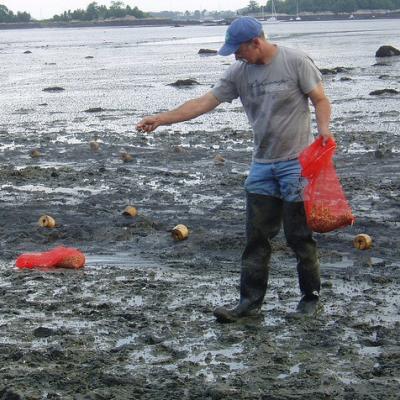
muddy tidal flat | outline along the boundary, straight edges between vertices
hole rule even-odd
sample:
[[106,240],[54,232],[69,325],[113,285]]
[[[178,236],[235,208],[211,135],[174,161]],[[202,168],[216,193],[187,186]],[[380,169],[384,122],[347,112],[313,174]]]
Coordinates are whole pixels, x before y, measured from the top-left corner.
[[[316,237],[320,254],[324,311],[317,317],[300,317],[293,313],[299,298],[294,255],[287,246],[282,232],[274,239],[270,281],[261,318],[228,325],[216,324],[212,312],[216,305],[237,303],[241,252],[245,243],[243,186],[251,159],[252,137],[239,102],[223,106],[198,120],[160,129],[152,134],[135,133],[134,124],[144,115],[166,109],[207,90],[231,60],[215,56],[201,57],[196,53],[199,48],[218,49],[224,37],[224,27],[147,28],[54,30],[52,36],[42,31],[0,32],[4,90],[0,100],[3,110],[0,120],[0,399],[234,399],[246,400],[355,399],[366,400],[397,399],[400,385],[400,181],[399,156],[400,150],[399,95],[370,96],[373,89],[400,89],[400,57],[377,61],[373,55],[379,46],[388,43],[400,49],[397,21],[330,22],[285,23],[264,27],[278,44],[306,49],[321,68],[346,68],[323,76],[334,109],[332,125],[338,145],[334,163],[357,220],[353,226]],[[84,270],[17,270],[15,258],[26,252],[45,251],[61,245],[79,248],[88,257]],[[355,250],[352,241],[359,232],[372,236],[373,247],[366,251]],[[186,241],[173,241],[171,230],[176,224],[185,224],[191,233]],[[54,229],[38,227],[39,216],[49,214],[58,222]],[[184,88],[170,86],[175,80],[192,78],[201,84]],[[138,215],[132,218],[121,213],[128,204],[137,207]],[[51,87],[65,90],[43,91]]]

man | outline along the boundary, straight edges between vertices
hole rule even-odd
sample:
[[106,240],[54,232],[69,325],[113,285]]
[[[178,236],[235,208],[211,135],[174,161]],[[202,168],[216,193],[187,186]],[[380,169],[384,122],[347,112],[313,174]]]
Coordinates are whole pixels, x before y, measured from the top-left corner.
[[321,74],[309,57],[300,51],[275,45],[265,38],[261,23],[250,17],[240,17],[232,22],[227,31],[225,41],[218,54],[225,56],[234,54],[237,61],[230,66],[215,87],[203,96],[188,101],[176,109],[145,118],[136,125],[138,130],[149,132],[160,126],[188,120],[214,109],[222,102],[230,102],[239,96],[253,130],[254,136],[253,160],[245,185],[247,201],[246,210],[246,228],[247,242],[242,257],[240,288],[240,299],[238,305],[231,309],[219,306],[213,312],[219,322],[233,322],[245,317],[251,317],[259,314],[267,287],[271,252],[270,239],[278,234],[282,221],[287,242],[296,255],[298,276],[302,297],[297,307],[298,312],[312,314],[319,310],[320,275],[316,244],[306,223],[302,193],[301,169],[297,158],[303,149],[312,142],[310,123],[309,98],[315,109],[318,132],[325,140],[332,136],[329,127],[331,108],[321,82]]

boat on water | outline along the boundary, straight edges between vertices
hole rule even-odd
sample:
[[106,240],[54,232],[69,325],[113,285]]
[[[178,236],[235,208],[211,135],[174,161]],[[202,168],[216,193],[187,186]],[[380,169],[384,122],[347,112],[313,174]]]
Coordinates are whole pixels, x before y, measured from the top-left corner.
[[274,0],[271,0],[271,16],[268,18],[266,20],[267,23],[276,23],[280,22],[277,17],[276,8],[275,9],[275,4]]

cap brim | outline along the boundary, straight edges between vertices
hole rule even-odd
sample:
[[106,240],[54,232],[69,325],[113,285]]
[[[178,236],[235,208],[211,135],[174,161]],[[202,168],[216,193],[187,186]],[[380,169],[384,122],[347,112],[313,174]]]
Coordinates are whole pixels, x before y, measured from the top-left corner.
[[240,45],[241,44],[237,45],[225,43],[220,49],[219,48],[218,54],[222,56],[226,56],[230,55],[234,53],[239,49]]

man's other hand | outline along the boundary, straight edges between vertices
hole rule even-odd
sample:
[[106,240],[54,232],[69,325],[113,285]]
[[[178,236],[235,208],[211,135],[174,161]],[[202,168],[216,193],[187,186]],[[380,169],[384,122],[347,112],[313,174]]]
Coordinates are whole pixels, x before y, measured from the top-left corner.
[[161,125],[161,124],[158,117],[156,116],[148,116],[144,118],[143,118],[136,126],[137,131],[142,132],[149,132],[154,131],[157,127]]

